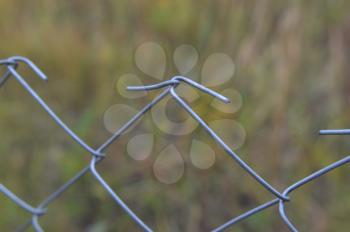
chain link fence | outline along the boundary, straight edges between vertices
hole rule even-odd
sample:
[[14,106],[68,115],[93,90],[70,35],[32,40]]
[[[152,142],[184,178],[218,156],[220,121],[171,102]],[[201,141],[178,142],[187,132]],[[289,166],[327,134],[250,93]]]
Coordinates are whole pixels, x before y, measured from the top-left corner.
[[[94,149],[85,142],[66,125],[26,81],[16,69],[20,64],[27,65],[41,80],[47,80],[46,76],[33,62],[26,58],[22,57],[12,57],[0,61],[0,66],[6,67],[6,72],[0,79],[0,87],[5,84],[9,78],[14,78],[50,116],[52,120],[60,126],[71,138],[91,155],[91,160],[89,165],[85,167],[63,185],[36,206],[33,206],[19,197],[4,185],[0,183],[0,192],[10,199],[16,204],[32,215],[32,218],[18,229],[18,231],[25,231],[31,226],[37,231],[43,231],[39,222],[39,218],[45,215],[50,205],[81,178],[85,175],[90,172],[96,180],[109,194],[113,199],[131,218],[143,231],[153,231],[149,226],[144,223],[142,219],[138,217],[108,184],[96,169],[96,166],[106,158],[104,151],[126,131],[154,106],[165,97],[170,95],[173,98],[188,112],[222,149],[243,169],[272,195],[273,199],[250,210],[234,218],[212,230],[215,232],[223,231],[245,219],[264,210],[274,206],[278,207],[280,216],[290,231],[294,232],[298,231],[297,226],[293,224],[285,209],[285,205],[294,200],[289,196],[291,192],[298,190],[306,184],[326,174],[331,171],[347,164],[350,162],[350,155],[329,165],[290,185],[282,192],[278,191],[263,178],[234,152],[208,125],[176,92],[177,85],[187,85],[212,96],[225,103],[229,103],[229,99],[214,91],[185,77],[180,76],[176,76],[169,80],[154,85],[146,86],[137,86],[127,87],[131,91],[149,91],[157,89],[166,88],[163,92],[155,98],[135,115],[123,126],[98,148]],[[350,134],[350,130],[322,130],[319,134]]]

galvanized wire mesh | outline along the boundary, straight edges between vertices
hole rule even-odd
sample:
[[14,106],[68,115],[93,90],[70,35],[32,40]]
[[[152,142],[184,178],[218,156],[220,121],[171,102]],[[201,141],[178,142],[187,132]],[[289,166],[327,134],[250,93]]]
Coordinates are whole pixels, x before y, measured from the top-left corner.
[[[105,159],[104,151],[128,129],[155,105],[165,97],[169,95],[175,99],[200,125],[223,150],[249,174],[261,185],[274,196],[274,199],[244,213],[234,218],[212,230],[216,232],[222,231],[253,215],[263,211],[268,208],[279,205],[279,214],[289,230],[294,232],[298,230],[288,217],[285,209],[285,205],[292,200],[290,193],[297,190],[306,184],[326,174],[331,171],[347,164],[350,162],[350,155],[329,165],[290,185],[282,193],[277,190],[258,174],[233,151],[229,147],[208,125],[197,113],[193,111],[189,105],[175,92],[178,85],[183,84],[189,85],[226,103],[230,100],[212,90],[189,79],[181,76],[176,76],[170,80],[149,86],[135,86],[127,88],[131,91],[150,90],[165,88],[164,91],[142,109],[117,131],[104,143],[96,149],[92,148],[85,142],[66,125],[16,70],[19,64],[27,65],[40,79],[47,80],[46,75],[32,62],[28,59],[23,57],[12,57],[0,61],[0,66],[4,66],[6,70],[5,74],[0,78],[0,88],[11,77],[18,81],[21,85],[33,98],[49,115],[53,121],[59,125],[71,138],[88,152],[91,156],[91,160],[89,165],[85,167],[67,182],[36,206],[31,205],[22,199],[2,184],[0,184],[0,192],[26,211],[32,215],[31,219],[25,224],[20,227],[18,231],[24,231],[31,226],[37,231],[43,231],[39,223],[39,218],[45,215],[50,205],[89,171],[98,182],[110,195],[113,199],[131,218],[139,227],[145,231],[153,231],[150,227],[143,222],[123,201],[96,170],[96,165]],[[350,130],[322,130],[319,134],[350,134]]]

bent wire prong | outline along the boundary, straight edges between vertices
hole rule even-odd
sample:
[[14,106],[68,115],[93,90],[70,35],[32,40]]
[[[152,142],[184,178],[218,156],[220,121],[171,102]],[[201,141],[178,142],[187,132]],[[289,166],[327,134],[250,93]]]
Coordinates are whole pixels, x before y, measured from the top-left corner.
[[[45,81],[49,80],[48,79],[46,75],[30,60],[27,58],[19,56],[14,56],[4,60],[0,60],[0,65],[5,65],[8,67],[10,66],[14,68],[15,69],[17,69],[18,65],[20,62],[25,64],[40,78]],[[5,74],[0,78],[0,87],[6,82],[11,75],[12,74],[10,70],[7,70]]]
[[127,86],[127,88],[126,89],[130,91],[143,91],[148,90],[146,91],[161,89],[159,88],[167,87],[175,85],[180,84],[180,83],[181,82],[170,79],[172,80],[167,80],[156,84],[141,86]]
[[188,78],[181,76],[175,76],[170,80],[164,81],[160,83],[151,85],[141,86],[129,86],[128,85],[127,90],[136,91],[153,90],[162,88],[168,86],[172,86],[176,87],[181,82],[183,82],[187,84],[200,90],[201,91],[214,97],[225,103],[229,103],[231,101],[226,97],[224,96],[219,93],[212,90]]
[[21,62],[27,65],[34,73],[38,75],[38,77],[45,81],[49,80],[48,79],[48,77],[35,65],[32,61],[25,57],[19,56],[15,56],[8,58],[9,61],[17,63],[20,62]]

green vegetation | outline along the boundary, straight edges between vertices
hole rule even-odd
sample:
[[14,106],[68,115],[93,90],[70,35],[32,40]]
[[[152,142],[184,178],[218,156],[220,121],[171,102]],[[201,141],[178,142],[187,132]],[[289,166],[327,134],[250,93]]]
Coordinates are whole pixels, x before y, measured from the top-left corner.
[[[206,101],[195,108],[205,119],[232,118],[243,124],[247,133],[246,143],[237,153],[279,190],[318,169],[350,153],[349,137],[318,137],[318,129],[350,127],[349,95],[350,91],[350,1],[342,0],[285,1],[277,0],[190,1],[186,0],[115,1],[111,0],[96,1],[88,0],[65,1],[39,0],[32,1],[0,0],[0,58],[16,55],[28,56],[49,76],[49,83],[43,83],[24,68],[20,70],[34,87],[76,132],[91,145],[97,147],[110,135],[103,126],[103,114],[112,104],[123,103],[141,109],[153,96],[140,100],[127,100],[118,94],[114,85],[117,78],[126,72],[141,75],[145,83],[155,83],[152,79],[142,74],[135,65],[133,57],[136,48],[145,41],[156,41],[164,47],[170,60],[174,49],[183,43],[195,46],[200,54],[200,65],[211,52],[225,52],[233,58],[236,66],[235,77],[224,87],[233,87],[241,92],[244,98],[244,105],[238,113],[230,115],[215,112]],[[272,198],[269,194],[246,174],[222,151],[216,146],[216,165],[205,171],[195,169],[187,161],[185,175],[179,183],[170,186],[159,183],[153,175],[152,166],[156,153],[143,162],[134,161],[126,153],[126,143],[142,127],[138,127],[108,148],[106,161],[97,168],[119,195],[156,231],[208,231],[231,218]],[[66,136],[14,80],[10,80],[0,91],[0,181],[32,205],[37,204],[89,162],[89,155]],[[139,229],[89,174],[49,207],[48,213],[39,222],[49,231],[135,231]],[[350,227],[350,171],[347,165],[291,194],[293,199],[288,206],[289,215],[301,231],[323,232],[330,231],[348,231]],[[286,231],[275,207],[238,224],[232,231]],[[4,197],[0,195],[0,231],[13,231],[30,216]],[[182,149],[186,160],[190,140],[181,137],[176,142]],[[167,143],[168,136],[157,132],[160,147]],[[214,145],[203,131],[197,130],[197,135]],[[176,74],[170,62],[167,76]],[[143,124],[150,126],[148,114]]]

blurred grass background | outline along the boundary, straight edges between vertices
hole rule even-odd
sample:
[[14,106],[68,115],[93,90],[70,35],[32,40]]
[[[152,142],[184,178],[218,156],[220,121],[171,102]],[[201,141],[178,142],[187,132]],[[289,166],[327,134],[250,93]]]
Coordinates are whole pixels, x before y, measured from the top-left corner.
[[[244,95],[244,105],[237,115],[228,116],[243,124],[247,132],[247,141],[238,153],[264,177],[280,190],[318,169],[349,154],[350,145],[348,137],[318,137],[318,129],[350,127],[350,75],[350,2],[345,0],[322,0],[302,1],[260,0],[208,1],[182,0],[120,1],[104,0],[98,1],[86,0],[64,1],[40,0],[34,1],[0,0],[0,58],[16,55],[29,56],[49,77],[49,83],[43,83],[24,69],[29,81],[67,123],[85,140],[97,148],[109,135],[103,125],[103,113],[114,103],[124,103],[140,109],[151,98],[135,101],[120,98],[113,84],[120,75],[131,72],[139,74],[133,59],[134,50],[145,41],[156,41],[166,49],[169,59],[175,47],[184,43],[192,45],[199,51],[202,60],[211,52],[224,52],[232,57],[237,69],[234,78],[226,87],[232,86]],[[125,145],[131,135],[127,134],[109,148],[107,162],[100,163],[99,170],[111,185],[141,218],[157,231],[207,231],[273,197],[260,187],[216,146],[217,161],[213,168],[203,171],[188,167],[183,179],[175,185],[163,185],[154,178],[151,167],[156,155],[143,162],[136,162],[126,155]],[[2,183],[33,205],[37,204],[89,162],[89,156],[66,136],[15,81],[11,80],[0,91],[0,121],[1,125],[0,154],[0,178]],[[47,214],[39,220],[48,231],[138,231],[138,227],[119,208],[91,176],[87,175],[50,206]],[[350,231],[350,182],[349,165],[311,183],[293,194],[292,201],[288,206],[289,215],[301,231]],[[227,231],[287,231],[275,209],[271,208],[246,220]],[[28,215],[4,197],[0,195],[0,231],[13,231],[28,219]],[[206,120],[214,115],[205,115],[210,108],[202,106],[199,110]],[[178,143],[186,150],[190,142],[179,139]],[[198,135],[213,144],[205,134],[199,131]],[[154,82],[145,76],[145,84]],[[167,136],[160,143],[167,144]],[[130,133],[135,134],[140,128]]]

